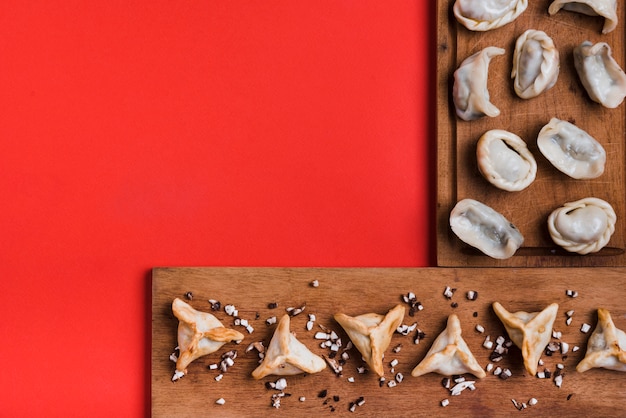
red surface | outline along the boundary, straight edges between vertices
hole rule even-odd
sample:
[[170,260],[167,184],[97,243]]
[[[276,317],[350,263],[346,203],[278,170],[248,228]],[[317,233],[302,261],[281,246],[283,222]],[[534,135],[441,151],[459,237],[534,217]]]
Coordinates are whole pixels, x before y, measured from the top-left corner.
[[431,264],[433,218],[432,105],[428,53],[433,37],[431,2],[416,0],[113,1],[7,0],[0,3],[0,264],[2,304],[0,308],[0,416],[141,416],[149,413],[150,267],[157,266],[425,266]]

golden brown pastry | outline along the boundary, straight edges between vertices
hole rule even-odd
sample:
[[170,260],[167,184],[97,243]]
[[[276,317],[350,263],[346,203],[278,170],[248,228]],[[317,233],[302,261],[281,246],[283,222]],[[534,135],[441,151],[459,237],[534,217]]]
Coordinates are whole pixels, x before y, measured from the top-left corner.
[[256,379],[260,379],[268,375],[293,375],[303,373],[318,373],[326,367],[325,361],[319,356],[313,353],[290,332],[290,317],[286,313],[279,322],[275,330],[262,362],[251,374]]
[[517,347],[521,349],[525,367],[532,376],[536,376],[538,363],[542,353],[550,341],[553,326],[558,309],[558,304],[554,303],[545,308],[543,311],[530,313],[522,311],[511,313],[506,310],[500,303],[494,302],[492,306],[496,314],[504,325],[510,339]]
[[179,319],[178,332],[178,342],[180,353],[176,362],[176,370],[179,372],[187,373],[187,366],[196,359],[203,356],[214,352],[218,350],[225,344],[232,341],[240,341],[244,339],[244,335],[236,330],[225,328],[219,320],[211,314],[196,310],[179,298],[175,298],[172,304],[172,308],[174,315]]
[[461,336],[461,328],[459,319],[454,313],[448,317],[447,326],[439,335],[435,340],[425,357],[412,371],[412,376],[418,376],[432,372],[448,376],[466,373],[470,373],[478,378],[482,378],[486,376],[485,372],[474,357],[466,343]]
[[598,312],[598,322],[596,327],[589,338],[588,342],[586,355],[576,368],[577,372],[584,372],[592,368],[603,368],[613,370],[626,372],[626,333],[615,326],[608,310],[599,307]]
[[334,315],[335,320],[341,325],[348,335],[354,345],[359,351],[370,368],[380,376],[384,375],[383,365],[382,361],[384,352],[388,347],[391,341],[391,337],[401,323],[404,317],[405,310],[404,306],[398,304],[385,315],[370,313],[353,317],[340,313]]

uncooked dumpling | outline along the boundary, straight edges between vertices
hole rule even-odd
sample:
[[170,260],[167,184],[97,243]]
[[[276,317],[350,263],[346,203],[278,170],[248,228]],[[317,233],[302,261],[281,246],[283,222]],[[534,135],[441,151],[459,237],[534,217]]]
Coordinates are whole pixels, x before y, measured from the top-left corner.
[[313,353],[290,332],[290,317],[286,313],[279,322],[271,340],[261,364],[252,372],[252,376],[256,379],[260,379],[268,375],[293,375],[303,373],[313,374],[322,371],[326,366],[326,362],[319,356]]
[[555,243],[570,252],[585,254],[596,252],[606,246],[615,230],[616,215],[611,205],[605,201],[591,196],[577,201],[567,203],[552,212],[548,218],[548,227],[550,235]]
[[601,16],[605,18],[605,21],[602,33],[606,34],[614,30],[618,23],[617,10],[617,0],[556,0],[549,6],[548,11],[550,15],[554,15],[562,9],[591,16]]
[[525,11],[528,5],[528,0],[457,0],[452,8],[456,19],[468,29],[474,31],[485,31],[497,28],[514,21],[519,15]]
[[383,363],[382,362],[383,356],[391,341],[391,337],[401,323],[404,317],[405,309],[403,305],[397,305],[385,315],[373,313],[368,313],[353,317],[340,313],[334,315],[335,320],[341,325],[348,335],[354,345],[359,351],[365,361],[374,372],[380,376],[384,375]]
[[478,140],[476,153],[479,172],[493,185],[501,189],[509,191],[521,191],[530,185],[536,177],[537,165],[532,153],[528,149],[526,143],[518,136],[505,130],[495,129],[487,132]]
[[480,250],[485,254],[493,258],[500,259],[510,258],[522,244],[524,240],[523,236],[515,226],[502,215],[486,205],[473,199],[463,199],[456,204],[450,215],[450,225],[453,232],[464,242]]
[[560,67],[559,57],[559,53],[554,44],[553,40],[543,31],[528,29],[517,39],[513,59],[513,66],[511,77],[514,78],[514,89],[516,93],[520,98],[527,99],[535,97],[553,87],[557,81]]
[[540,312],[534,312],[530,313],[522,311],[512,313],[508,311],[498,302],[494,302],[492,306],[494,311],[505,327],[510,339],[517,347],[521,349],[525,367],[529,374],[535,377],[537,370],[538,362],[545,348],[550,341],[552,334],[552,329],[558,310],[558,304],[554,303],[550,305]]
[[172,311],[179,321],[178,330],[178,344],[180,351],[176,364],[176,371],[187,374],[187,366],[196,359],[203,356],[214,352],[218,350],[225,344],[232,341],[240,341],[244,339],[244,335],[236,330],[225,328],[219,320],[211,314],[195,310],[188,304],[179,298],[175,298],[172,304]]
[[453,100],[456,110],[456,114],[462,119],[468,121],[478,119],[484,116],[495,117],[500,114],[500,110],[490,102],[490,98],[487,86],[489,64],[492,58],[505,53],[505,49],[494,47],[487,47],[464,60],[454,74],[453,96]]
[[608,310],[600,308],[598,311],[598,322],[595,329],[589,338],[587,346],[587,351],[583,360],[577,365],[576,370],[579,372],[584,372],[592,368],[602,368],[619,371],[626,372],[626,333],[615,326]]
[[622,103],[626,94],[626,75],[622,69],[612,56],[612,52],[610,47],[607,43],[601,42],[593,44],[589,41],[585,41],[574,49],[574,61],[577,72],[582,83],[590,98],[594,101],[608,108],[615,108]]
[[557,169],[575,179],[591,179],[596,178],[603,174],[606,160],[606,153],[602,145],[588,133],[569,122],[552,117],[549,123],[542,128],[538,135],[537,144],[540,151]]
[[470,373],[479,378],[484,378],[486,374],[473,355],[461,335],[461,328],[459,318],[454,314],[449,316],[446,329],[436,338],[425,357],[412,371],[412,376],[420,376],[431,372],[435,372],[443,375],[450,376],[459,374]]

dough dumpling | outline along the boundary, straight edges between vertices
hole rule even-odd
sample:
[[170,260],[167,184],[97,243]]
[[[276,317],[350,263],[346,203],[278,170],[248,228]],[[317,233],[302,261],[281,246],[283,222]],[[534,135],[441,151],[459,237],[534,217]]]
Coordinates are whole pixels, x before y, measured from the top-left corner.
[[492,58],[505,53],[505,49],[494,47],[487,47],[464,60],[454,74],[453,99],[457,116],[462,119],[468,121],[478,119],[484,116],[495,117],[500,114],[500,110],[490,102],[490,98],[487,86],[489,64]]
[[453,12],[457,20],[468,29],[474,31],[486,31],[503,26],[515,20],[519,15],[525,11],[528,5],[528,0],[457,0],[453,7]]

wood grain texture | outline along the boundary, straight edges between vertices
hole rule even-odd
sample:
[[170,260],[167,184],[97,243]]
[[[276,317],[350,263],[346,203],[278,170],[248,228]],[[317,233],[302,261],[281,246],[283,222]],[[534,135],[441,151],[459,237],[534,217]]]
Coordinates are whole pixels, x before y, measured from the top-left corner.
[[[620,416],[626,409],[625,373],[597,369],[578,374],[574,368],[584,355],[588,336],[580,332],[582,322],[595,326],[597,307],[605,307],[610,311],[618,328],[626,329],[626,268],[516,268],[510,269],[488,268],[356,268],[352,269],[310,268],[158,268],[153,270],[152,297],[152,416],[355,416],[422,416],[445,413],[454,416],[507,416],[518,413],[510,399],[526,402],[533,396],[540,402],[524,412],[537,416]],[[256,382],[250,375],[257,364],[257,355],[243,352],[252,341],[269,342],[275,326],[264,325],[267,317],[283,315],[286,307],[306,304],[306,312],[292,319],[292,328],[301,342],[320,355],[329,353],[313,337],[316,330],[306,332],[307,313],[315,313],[318,323],[336,331],[346,343],[347,337],[331,316],[338,312],[355,315],[371,312],[384,313],[401,301],[401,295],[413,291],[425,308],[413,317],[406,314],[404,324],[416,323],[428,336],[419,344],[413,344],[414,335],[394,334],[384,361],[386,378],[392,378],[389,364],[393,358],[399,361],[394,371],[403,373],[405,379],[394,388],[379,387],[378,377],[372,373],[358,374],[356,368],[363,364],[355,349],[351,350],[342,377],[337,377],[328,369],[318,374],[287,377],[289,398],[283,398],[281,409],[270,407],[271,391],[264,384],[278,379],[270,376]],[[498,301],[511,311],[537,311],[556,301],[560,306],[554,328],[562,332],[562,340],[581,349],[564,358],[560,355],[543,356],[547,368],[554,371],[557,363],[565,364],[563,388],[557,388],[552,380],[528,376],[523,367],[520,351],[514,347],[497,365],[511,369],[513,376],[505,381],[491,374],[476,383],[476,390],[452,397],[440,384],[442,377],[434,374],[417,377],[410,376],[411,370],[424,356],[437,335],[444,329],[447,316],[455,312],[460,318],[464,338],[480,364],[486,367],[491,351],[481,347],[485,336],[507,335],[491,308],[493,301]],[[210,311],[209,298],[238,307],[241,317],[250,320],[255,329],[240,345],[228,344],[216,353],[197,360],[189,366],[187,375],[177,382],[171,382],[175,364],[168,359],[176,345],[177,320],[170,311],[174,297],[183,298],[187,291],[193,292],[192,306],[199,310]],[[235,348],[239,354],[234,365],[218,383],[213,379],[218,373],[207,368],[209,364],[218,362],[220,354]],[[362,396],[366,403],[352,414],[348,411],[350,402]],[[222,311],[213,313],[227,326],[232,326],[233,319]],[[446,285],[456,289],[451,301],[442,296]],[[565,311],[575,310],[571,327],[565,324]],[[470,289],[479,293],[477,301],[468,301],[465,295]],[[566,289],[578,290],[578,298],[565,296]],[[484,335],[474,331],[477,323],[485,327]],[[444,409],[438,403],[446,397],[451,404]],[[308,284],[316,278],[321,285],[315,289]],[[268,309],[269,302],[278,302],[278,309]],[[399,344],[403,347],[398,354],[390,350]],[[217,398],[225,398],[225,405],[215,405]],[[317,397],[321,390],[327,390],[326,398]],[[353,375],[355,383],[346,381]]]
[[[506,266],[527,267],[626,266],[626,238],[623,223],[626,218],[625,166],[626,162],[626,103],[615,109],[608,109],[590,100],[578,78],[573,63],[573,48],[586,40],[609,43],[617,62],[624,68],[626,61],[624,40],[626,19],[624,2],[618,2],[619,23],[617,29],[606,35],[600,34],[604,19],[565,11],[549,17],[547,10],[551,0],[531,1],[526,11],[514,22],[492,31],[484,32],[471,32],[457,22],[452,13],[453,0],[439,0],[437,11],[438,32],[437,37],[437,109],[438,113],[437,132],[438,169],[437,192],[437,264],[441,266]],[[582,256],[568,253],[556,246],[549,236],[546,223],[548,215],[562,204],[590,196],[604,199],[614,207],[618,218],[616,230],[607,247],[598,253]],[[509,260],[495,260],[464,244],[450,231],[449,214],[456,203],[463,198],[474,198],[492,207],[517,226],[525,238],[524,246]],[[553,117],[570,121],[588,132],[603,145],[607,153],[606,171],[602,176],[593,180],[574,180],[559,172],[539,151],[535,141],[539,131]],[[486,181],[478,171],[475,153],[476,144],[481,135],[491,129],[504,129],[515,133],[526,141],[538,164],[537,179],[525,190],[511,193],[497,189]],[[560,54],[560,75],[555,87],[536,98],[525,100],[516,97],[510,77],[515,40],[527,29],[543,30],[552,37]],[[451,96],[454,71],[466,57],[489,45],[505,48],[507,54],[493,58],[490,66],[488,86],[492,102],[501,110],[500,116],[468,122],[456,118]]]

